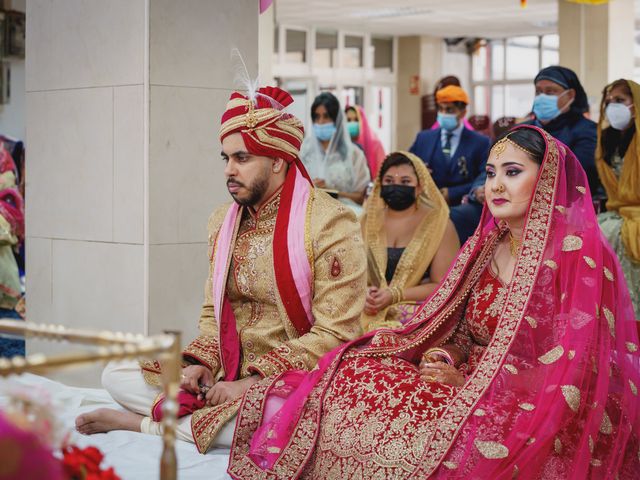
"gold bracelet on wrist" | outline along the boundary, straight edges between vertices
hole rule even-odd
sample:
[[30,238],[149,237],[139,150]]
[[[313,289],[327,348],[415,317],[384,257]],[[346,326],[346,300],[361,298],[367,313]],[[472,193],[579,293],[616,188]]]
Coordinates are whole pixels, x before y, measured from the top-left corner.
[[392,296],[392,304],[396,304],[401,302],[403,299],[403,290],[398,287],[389,287],[390,292]]

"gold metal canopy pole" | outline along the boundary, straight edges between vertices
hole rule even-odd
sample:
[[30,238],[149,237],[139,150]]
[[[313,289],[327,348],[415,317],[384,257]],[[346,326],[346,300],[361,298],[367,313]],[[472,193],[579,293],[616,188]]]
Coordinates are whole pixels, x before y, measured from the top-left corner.
[[160,480],[177,480],[177,464],[175,448],[175,432],[177,421],[176,417],[178,408],[177,397],[181,359],[180,332],[146,337],[138,334],[104,331],[99,332],[77,329],[68,329],[59,325],[37,324],[0,318],[0,332],[18,336],[41,338],[97,346],[96,351],[52,355],[34,354],[24,357],[0,358],[0,376],[6,376],[28,372],[40,373],[65,367],[104,361],[154,356],[160,360],[163,368],[162,382],[166,399],[164,407],[163,424],[163,449],[160,465]]

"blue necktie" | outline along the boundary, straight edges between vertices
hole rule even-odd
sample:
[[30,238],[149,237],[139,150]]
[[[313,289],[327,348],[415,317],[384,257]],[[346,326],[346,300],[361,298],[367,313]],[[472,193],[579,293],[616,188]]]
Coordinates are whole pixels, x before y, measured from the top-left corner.
[[446,140],[444,146],[442,150],[445,157],[448,162],[451,158],[451,140],[453,136],[453,132],[447,132],[446,135]]

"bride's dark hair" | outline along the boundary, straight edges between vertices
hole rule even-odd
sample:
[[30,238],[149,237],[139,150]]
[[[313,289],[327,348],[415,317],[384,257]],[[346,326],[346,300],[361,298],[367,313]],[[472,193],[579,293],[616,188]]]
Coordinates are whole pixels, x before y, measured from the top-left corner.
[[541,134],[537,131],[531,128],[519,128],[517,129],[513,129],[500,136],[494,143],[494,145],[505,138],[507,138],[515,143],[527,151],[531,153],[530,158],[537,163],[541,164],[544,157],[545,149],[545,142]]

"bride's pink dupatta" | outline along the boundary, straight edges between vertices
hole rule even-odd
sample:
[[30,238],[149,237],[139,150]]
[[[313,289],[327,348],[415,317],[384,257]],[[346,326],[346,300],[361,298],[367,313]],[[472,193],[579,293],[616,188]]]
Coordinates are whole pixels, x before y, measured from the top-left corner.
[[[557,478],[568,479],[603,478],[635,479],[640,469],[640,419],[639,415],[640,359],[636,323],[628,292],[617,258],[599,230],[584,171],[570,149],[536,127],[516,127],[537,129],[547,143],[546,151],[528,211],[522,247],[495,332],[479,364],[449,402],[443,416],[428,424],[424,438],[415,440],[426,446],[420,463],[406,478]],[[467,287],[486,264],[503,226],[498,226],[486,207],[479,228],[463,248],[441,285],[402,331],[377,330],[326,355],[313,372],[287,372],[266,387],[259,383],[245,396],[232,449],[230,472],[233,476],[235,467],[249,462],[276,478],[298,478],[311,457],[322,422],[322,400],[342,360],[352,355],[383,356],[397,355],[416,362],[423,350],[442,343],[457,322],[456,309],[464,307]]]

